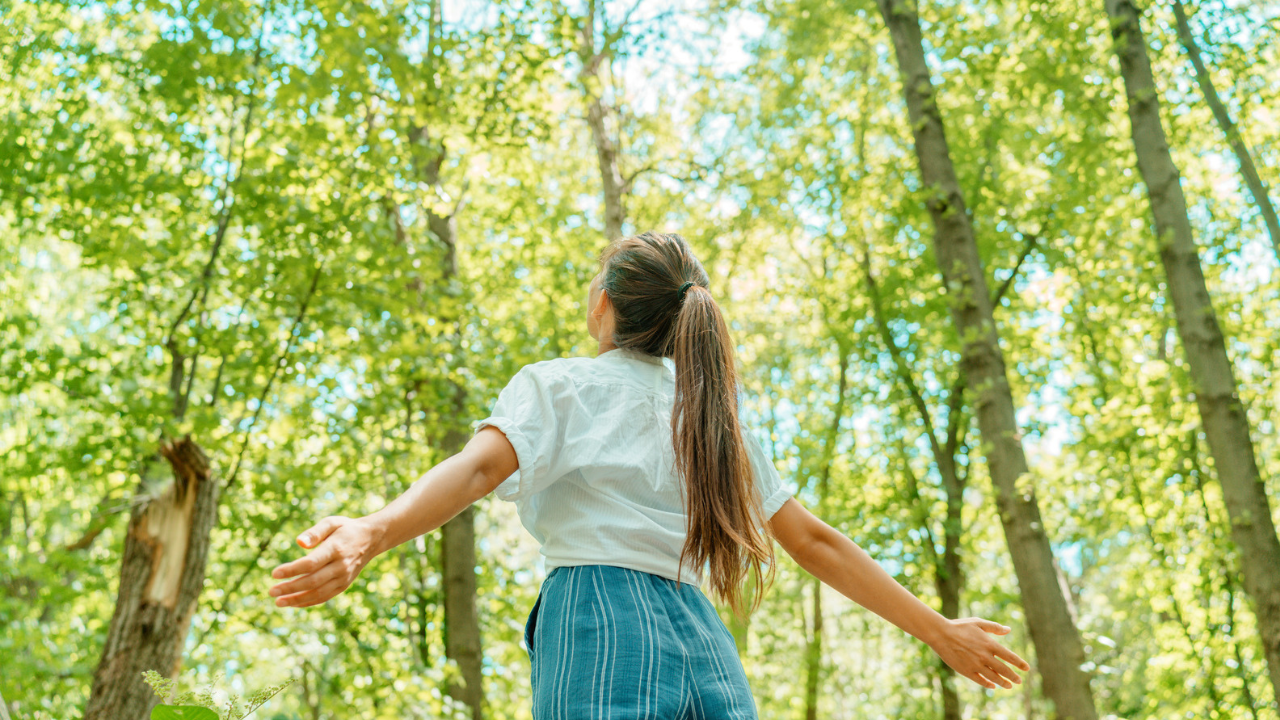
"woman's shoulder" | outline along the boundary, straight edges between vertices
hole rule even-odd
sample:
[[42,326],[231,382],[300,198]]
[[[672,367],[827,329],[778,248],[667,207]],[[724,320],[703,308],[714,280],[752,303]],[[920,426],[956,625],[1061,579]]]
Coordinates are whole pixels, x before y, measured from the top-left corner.
[[523,366],[519,372],[543,378],[566,377],[589,370],[590,358],[584,357],[563,357],[537,361]]
[[597,358],[577,356],[556,358],[535,362],[524,366],[519,373],[527,378],[545,386],[568,390],[590,386],[626,386],[644,389],[652,386],[651,382],[637,376],[637,368],[625,363],[604,362]]
[[548,387],[572,387],[575,383],[575,379],[581,377],[590,371],[591,358],[579,357],[564,357],[533,362],[523,366],[513,380],[520,380],[526,382],[532,382]]

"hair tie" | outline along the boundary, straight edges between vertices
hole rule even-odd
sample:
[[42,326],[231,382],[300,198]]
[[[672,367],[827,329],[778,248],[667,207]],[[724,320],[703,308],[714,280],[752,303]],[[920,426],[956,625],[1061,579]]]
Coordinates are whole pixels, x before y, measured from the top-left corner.
[[689,288],[695,284],[691,281],[687,281],[679,288],[679,301],[682,303]]

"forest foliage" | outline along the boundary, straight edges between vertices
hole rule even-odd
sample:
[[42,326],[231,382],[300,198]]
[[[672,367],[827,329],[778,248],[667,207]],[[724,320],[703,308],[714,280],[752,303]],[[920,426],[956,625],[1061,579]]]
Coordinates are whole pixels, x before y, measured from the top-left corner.
[[[1036,664],[977,415],[952,314],[960,301],[939,270],[930,207],[939,189],[923,182],[893,43],[877,4],[866,0],[461,0],[136,0],[13,0],[0,6],[0,692],[15,718],[77,718],[87,705],[115,609],[130,515],[174,484],[157,446],[189,435],[204,450],[220,489],[204,578],[181,652],[181,676],[202,684],[221,673],[235,692],[292,683],[257,715],[280,719],[472,717],[450,696],[463,671],[446,654],[441,540],[433,533],[377,558],[349,591],[317,609],[278,609],[266,594],[270,568],[299,554],[292,538],[321,516],[374,512],[445,455],[450,428],[470,427],[523,364],[596,352],[584,323],[586,289],[610,230],[679,232],[696,247],[732,325],[744,384],[745,416],[798,499],[869,551],[904,585],[941,610],[937,572],[954,552],[959,610],[1014,626],[1006,643]],[[989,288],[1028,471],[1017,480],[1035,496],[1099,717],[1280,720],[1259,623],[1196,392],[1132,135],[1125,83],[1103,0],[944,0],[915,5],[931,87]],[[1161,119],[1272,518],[1280,522],[1280,386],[1280,248],[1255,185],[1280,202],[1280,8],[1236,0],[1137,5]],[[777,581],[755,616],[730,623],[763,718],[942,718],[946,678],[927,647],[819,585],[783,556]],[[476,588],[485,717],[529,718],[529,667],[521,633],[545,570],[511,506],[489,497],[475,513]],[[964,718],[1053,718],[1041,676],[1010,692],[955,685]]]

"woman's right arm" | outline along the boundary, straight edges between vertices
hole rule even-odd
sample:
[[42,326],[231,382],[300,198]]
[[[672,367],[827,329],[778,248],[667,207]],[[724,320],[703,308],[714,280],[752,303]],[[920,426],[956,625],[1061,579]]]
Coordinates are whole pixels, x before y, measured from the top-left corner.
[[515,451],[503,432],[494,427],[484,427],[458,453],[434,466],[401,495],[377,512],[358,518],[335,516],[327,517],[297,537],[299,545],[312,551],[304,557],[277,567],[272,574],[273,579],[287,579],[269,590],[279,606],[305,607],[322,603],[344,591],[368,562],[378,555],[415,537],[435,530],[470,505],[492,491],[519,467]]
[[1031,669],[1026,661],[997,642],[990,634],[1006,634],[1010,628],[979,618],[951,620],[932,609],[903,587],[854,542],[815,516],[794,499],[789,499],[769,521],[774,538],[801,567],[837,591],[929,645],[946,663],[962,675],[985,687],[994,688],[997,683],[1008,689],[1022,680],[1003,660],[1024,671]]

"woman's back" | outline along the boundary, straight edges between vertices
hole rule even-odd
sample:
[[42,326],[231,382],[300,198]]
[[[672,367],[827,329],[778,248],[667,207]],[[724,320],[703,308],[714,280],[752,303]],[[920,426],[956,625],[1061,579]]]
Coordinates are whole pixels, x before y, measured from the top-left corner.
[[[676,378],[664,359],[621,347],[592,358],[567,358],[536,363],[523,368],[502,392],[491,416],[477,427],[492,425],[503,431],[518,454],[520,469],[497,488],[496,496],[516,503],[523,524],[540,544],[549,571],[555,567],[600,564],[625,567],[700,585],[701,573],[688,566],[678,575],[680,553],[688,533],[679,476],[676,472],[671,427]],[[744,438],[766,520],[791,496],[753,438]]]

